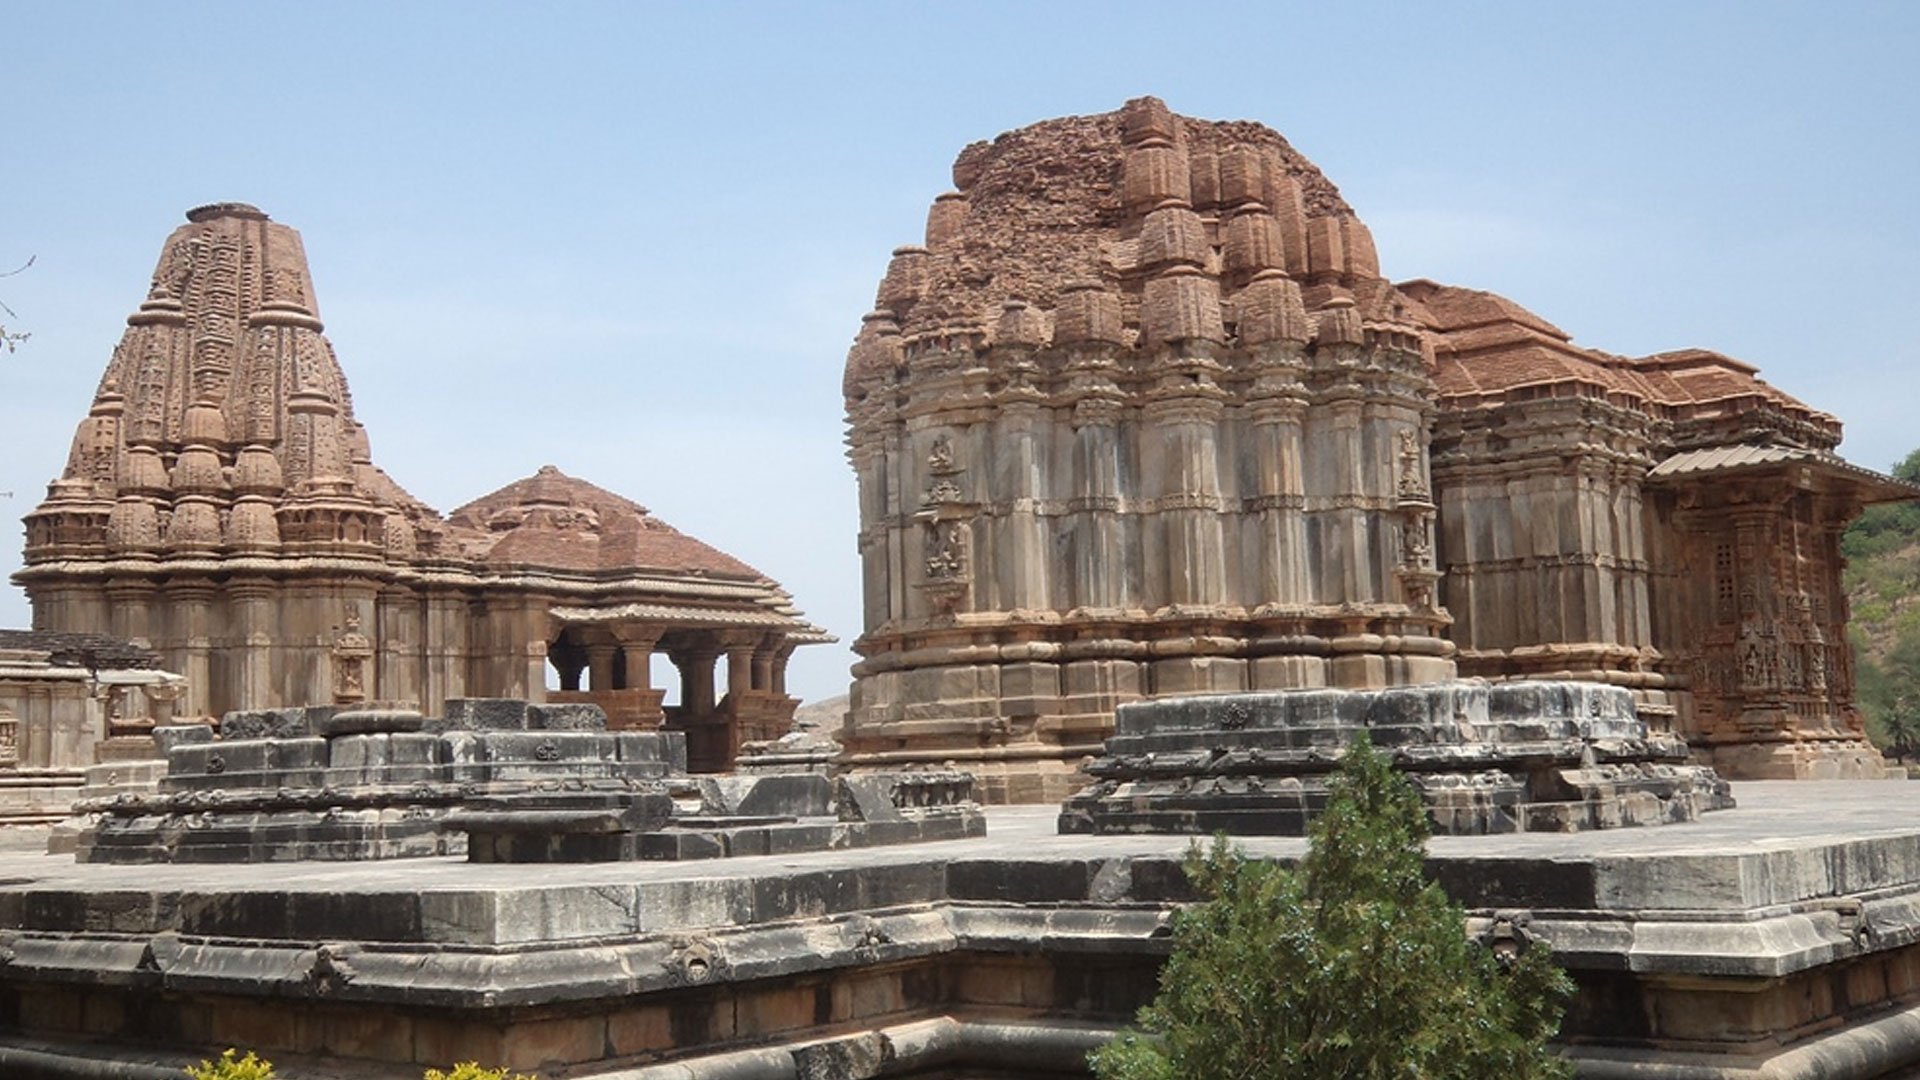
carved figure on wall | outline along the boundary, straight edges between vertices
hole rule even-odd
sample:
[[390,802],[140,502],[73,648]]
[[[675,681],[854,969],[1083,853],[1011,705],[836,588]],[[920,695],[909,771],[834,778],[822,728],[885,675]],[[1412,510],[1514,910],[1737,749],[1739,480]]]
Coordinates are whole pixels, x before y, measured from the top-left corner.
[[937,474],[949,473],[957,470],[951,442],[947,435],[942,434],[935,439],[929,452],[927,463],[930,470]]
[[1418,435],[1410,430],[1402,430],[1399,434],[1399,466],[1398,491],[1400,495],[1426,497],[1427,489],[1421,466],[1422,454]]
[[371,642],[361,631],[361,625],[358,611],[349,607],[345,620],[345,629],[337,632],[332,649],[334,662],[334,700],[341,705],[365,700],[365,665],[374,653]]
[[1431,564],[1431,547],[1427,534],[1427,525],[1424,519],[1416,516],[1403,525],[1402,530],[1403,561],[1406,566],[1414,568],[1425,568]]
[[927,578],[937,580],[954,580],[963,576],[965,569],[965,544],[962,523],[954,521],[936,523],[932,530],[931,544],[926,563]]

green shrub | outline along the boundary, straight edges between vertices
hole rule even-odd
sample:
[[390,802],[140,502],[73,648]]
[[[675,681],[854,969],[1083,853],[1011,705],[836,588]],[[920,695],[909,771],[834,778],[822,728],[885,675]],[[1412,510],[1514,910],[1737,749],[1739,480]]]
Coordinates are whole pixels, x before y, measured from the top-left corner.
[[451,1071],[429,1069],[425,1072],[423,1080],[537,1080],[529,1074],[509,1074],[504,1068],[488,1069],[482,1068],[474,1061],[457,1063]]
[[1144,1032],[1128,1031],[1093,1054],[1090,1062],[1101,1080],[1408,1080],[1544,1080],[1569,1076],[1568,1066],[1547,1051],[1572,985],[1540,945],[1504,959],[1466,937],[1464,912],[1422,874],[1427,815],[1411,785],[1363,740],[1350,751],[1333,781],[1329,806],[1311,827],[1309,852],[1297,872],[1244,857],[1221,836],[1208,852],[1194,844],[1186,868],[1204,902],[1175,916],[1172,954],[1162,972],[1158,996],[1138,1017]]
[[185,1070],[191,1080],[276,1080],[272,1064],[250,1051],[243,1057],[237,1057],[237,1049],[229,1048],[216,1060],[204,1060],[196,1067],[191,1067]]

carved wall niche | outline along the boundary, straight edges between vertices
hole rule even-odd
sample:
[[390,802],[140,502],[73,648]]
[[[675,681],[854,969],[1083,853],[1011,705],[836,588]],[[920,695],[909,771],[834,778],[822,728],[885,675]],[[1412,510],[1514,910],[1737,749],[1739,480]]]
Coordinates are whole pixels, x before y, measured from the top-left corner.
[[920,523],[923,577],[918,587],[935,613],[948,616],[970,606],[973,579],[971,519],[979,508],[966,500],[964,467],[958,462],[950,435],[942,433],[935,437],[926,459],[927,485],[914,519]]

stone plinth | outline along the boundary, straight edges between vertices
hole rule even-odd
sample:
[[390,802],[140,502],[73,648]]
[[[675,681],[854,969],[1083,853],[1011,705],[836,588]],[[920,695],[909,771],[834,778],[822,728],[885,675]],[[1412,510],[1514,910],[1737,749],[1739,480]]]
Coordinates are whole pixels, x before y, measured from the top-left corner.
[[1580,830],[1686,821],[1733,804],[1726,785],[1710,769],[1690,764],[1685,742],[1670,734],[1650,733],[1636,715],[1631,694],[1624,689],[1580,682],[1492,683],[1464,680],[1377,691],[1308,691],[1157,699],[1123,706],[1104,756],[1088,768],[1098,782],[1065,802],[1058,822],[1063,833],[1162,832],[1300,835],[1327,800],[1327,780],[1346,748],[1364,733],[1415,782],[1438,834],[1467,834]]
[[807,772],[697,778],[698,808],[680,813],[667,795],[536,792],[473,804],[451,818],[448,827],[469,833],[468,856],[474,862],[579,862],[699,859],[807,852],[958,839],[985,835],[985,819],[973,797],[974,777],[949,769],[832,778]]
[[82,862],[240,862],[401,858],[461,852],[465,842],[444,820],[459,808],[563,790],[575,798],[620,801],[664,815],[668,800],[657,781],[685,770],[684,742],[673,732],[609,732],[596,705],[543,705],[508,699],[454,699],[443,718],[397,708],[342,709],[332,706],[234,712],[223,718],[218,741],[205,729],[164,729],[168,768],[155,794],[129,793],[81,805],[94,816],[76,844]]
[[[406,1080],[465,1059],[595,1080],[700,1076],[1085,1076],[1085,1053],[1128,1023],[1154,991],[1173,911],[1193,898],[1179,867],[1190,837],[1161,835],[1058,836],[1049,808],[990,808],[991,836],[929,846],[875,847],[706,862],[581,865],[543,870],[441,857],[395,863],[276,866],[103,866],[0,853],[0,1074],[159,1079],[233,1044],[258,1049],[286,1075]],[[1468,931],[1514,935],[1529,948],[1551,945],[1577,984],[1563,1046],[1582,1074],[1660,1080],[1750,1080],[1755,1076],[1880,1080],[1920,1064],[1920,784],[1799,782],[1736,784],[1740,807],[1669,829],[1435,837],[1427,865],[1437,881],[1470,910]],[[1306,851],[1302,838],[1253,837],[1240,841],[1251,857],[1292,863]]]

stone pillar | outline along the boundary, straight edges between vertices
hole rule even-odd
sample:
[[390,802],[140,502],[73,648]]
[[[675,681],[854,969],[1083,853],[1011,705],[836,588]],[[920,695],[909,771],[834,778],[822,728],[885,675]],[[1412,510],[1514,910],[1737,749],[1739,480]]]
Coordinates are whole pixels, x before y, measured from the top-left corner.
[[1303,515],[1305,499],[1302,471],[1302,419],[1306,403],[1303,397],[1277,396],[1260,400],[1251,407],[1258,477],[1255,504],[1258,508],[1259,596],[1263,602],[1281,605],[1303,605],[1310,599],[1306,568],[1306,533]]
[[372,626],[378,651],[375,670],[376,682],[372,689],[376,698],[385,701],[412,701],[423,709],[430,709],[423,674],[422,635],[420,629],[420,606],[411,590],[400,587],[386,587],[378,593]]
[[1047,576],[1050,563],[1046,534],[1047,526],[1036,510],[1044,493],[1040,488],[1042,472],[1041,445],[1044,414],[1039,406],[1026,400],[1004,404],[998,432],[1002,445],[998,452],[1005,454],[1004,467],[994,470],[995,489],[990,500],[1008,505],[1006,516],[1000,518],[994,554],[995,609],[1011,611],[1051,609]]
[[624,665],[626,689],[651,690],[651,658],[658,639],[652,636],[641,636],[629,631],[624,633],[616,631]]
[[710,639],[704,639],[697,644],[689,647],[675,661],[680,670],[682,678],[681,706],[689,716],[711,715],[715,709],[715,666],[720,650]]
[[1145,457],[1158,466],[1152,472],[1163,546],[1163,586],[1158,605],[1194,607],[1221,603],[1224,572],[1216,430],[1221,408],[1217,401],[1184,395],[1150,404],[1145,411],[1150,427]]
[[770,677],[770,691],[782,697],[787,695],[786,674],[789,660],[797,644],[788,641],[783,643],[772,659]]
[[556,669],[560,685],[559,689],[564,692],[579,692],[582,688],[582,675],[586,668],[586,663],[568,650],[551,654],[551,660]]
[[212,628],[210,608],[217,591],[209,584],[196,581],[170,584],[166,591],[175,610],[177,622],[171,635],[177,647],[169,651],[169,660],[178,666],[174,669],[185,678],[187,684],[185,708],[190,715],[204,715],[210,712]]
[[752,689],[765,692],[772,690],[772,672],[775,656],[778,652],[783,635],[772,634],[762,637],[754,650],[752,660]]
[[753,662],[757,643],[750,641],[741,641],[736,639],[726,642],[726,653],[728,664],[727,692],[737,703],[754,689],[752,677]]
[[1075,405],[1072,416],[1075,429],[1075,473],[1079,481],[1074,503],[1080,518],[1073,570],[1073,598],[1076,606],[1088,609],[1120,609],[1129,603],[1128,575],[1121,571],[1120,478],[1118,422],[1121,406],[1115,399],[1102,397],[1083,399]]
[[584,649],[589,680],[588,689],[597,693],[614,689],[613,680],[614,658],[617,647],[612,641],[592,641],[584,645]]
[[228,589],[235,615],[239,641],[238,662],[231,673],[233,692],[230,700],[213,702],[210,711],[216,715],[231,710],[266,708],[278,704],[272,682],[274,637],[273,584],[265,579],[233,580]]

